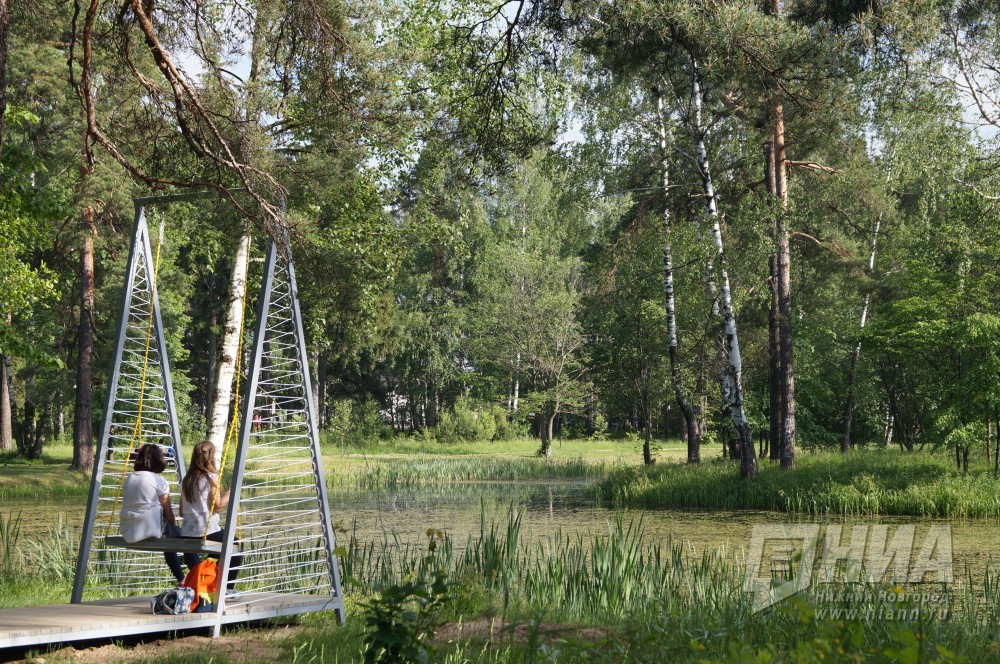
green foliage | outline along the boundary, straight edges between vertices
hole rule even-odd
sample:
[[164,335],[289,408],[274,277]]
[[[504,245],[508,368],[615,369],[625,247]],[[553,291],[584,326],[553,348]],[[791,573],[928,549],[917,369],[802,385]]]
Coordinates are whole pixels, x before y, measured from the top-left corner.
[[505,409],[498,405],[478,405],[465,397],[458,397],[452,410],[443,412],[437,425],[432,429],[427,431],[427,435],[434,440],[449,443],[480,441],[499,441],[510,440],[521,434],[518,425],[512,421]]
[[[709,255],[693,132],[691,76],[699,63],[708,154],[717,189],[742,348],[748,412],[756,437],[767,427],[769,271],[775,203],[763,184],[761,146],[771,129],[773,101],[782,99],[788,146],[798,444],[807,448],[834,448],[843,438],[847,393],[853,396],[855,443],[895,442],[904,448],[974,448],[1000,417],[1000,383],[996,141],[970,127],[970,112],[995,125],[998,81],[993,75],[964,78],[961,69],[996,73],[996,11],[988,2],[783,2],[776,17],[747,2],[512,3],[248,3],[236,21],[214,1],[187,22],[155,24],[171,53],[188,52],[206,75],[192,78],[205,112],[167,84],[142,39],[125,59],[120,49],[133,16],[97,12],[93,48],[96,123],[133,167],[131,174],[86,131],[78,93],[80,58],[67,71],[73,6],[41,0],[12,13],[6,121],[0,173],[0,351],[13,357],[15,402],[66,415],[71,409],[79,312],[80,213],[92,207],[96,217],[95,403],[106,389],[131,217],[130,196],[149,192],[131,179],[138,172],[192,187],[246,185],[287,210],[311,361],[323,376],[332,440],[354,449],[388,439],[393,429],[419,432],[427,444],[486,439],[502,441],[524,432],[529,411],[543,437],[560,412],[593,418],[597,434],[649,419],[656,434],[670,433],[678,419],[667,378],[662,282],[662,210],[671,212],[683,386],[709,427],[705,442],[727,436],[718,388],[720,359],[705,278]],[[237,215],[230,203],[170,205],[159,287],[181,426],[187,436],[203,429],[232,249],[249,218],[260,251],[264,215],[251,196]],[[653,86],[667,102],[669,187],[663,190]],[[867,266],[876,220],[881,224],[874,268]],[[250,62],[252,77],[236,80],[232,62]],[[564,418],[566,434],[584,435],[583,421]],[[224,144],[240,165],[218,162]],[[859,326],[862,301],[869,301],[867,328]],[[856,381],[849,366],[860,343]],[[969,111],[969,87],[982,92]]]
[[598,439],[607,434],[607,422],[605,418],[601,413],[597,413],[594,418],[593,428],[595,428],[591,439]]
[[35,329],[43,327],[45,315],[60,295],[57,276],[40,254],[48,238],[49,226],[66,210],[59,191],[44,191],[34,186],[39,171],[46,172],[46,164],[23,145],[21,137],[41,121],[30,109],[10,104],[6,107],[4,116],[7,139],[0,168],[0,300],[5,312],[17,320],[17,326],[0,325],[0,349],[56,369],[62,369],[62,360],[55,351],[52,341],[44,335],[31,334]]
[[[429,640],[441,619],[440,615],[451,599],[447,572],[443,566],[437,566],[432,573],[432,578],[412,578],[400,583],[381,587],[377,596],[361,604],[367,613],[365,623],[368,629],[364,641],[366,650],[364,660],[366,664],[387,664],[399,662],[409,664],[418,664],[429,661],[430,651]],[[445,537],[441,531],[429,530],[428,535],[428,552],[421,571],[435,567],[437,545]]]
[[[597,391],[607,417],[619,421],[630,419],[635,409],[641,422],[645,422],[647,412],[653,418],[660,405],[673,397],[668,374],[667,330],[663,278],[662,271],[652,268],[662,265],[663,239],[661,218],[656,214],[640,214],[631,209],[627,214],[639,217],[624,219],[612,242],[602,248],[590,267],[590,279],[594,284],[582,309],[587,336],[589,364],[596,376]],[[680,333],[687,344],[687,325]],[[679,312],[683,321],[687,312],[686,307]],[[606,421],[604,426],[595,426],[595,431],[604,431]],[[686,389],[694,389],[693,381]]]
[[357,449],[364,450],[391,436],[392,432],[379,415],[379,403],[369,396],[363,400],[337,399],[332,402],[327,427],[329,433],[328,440],[339,447],[348,446]]

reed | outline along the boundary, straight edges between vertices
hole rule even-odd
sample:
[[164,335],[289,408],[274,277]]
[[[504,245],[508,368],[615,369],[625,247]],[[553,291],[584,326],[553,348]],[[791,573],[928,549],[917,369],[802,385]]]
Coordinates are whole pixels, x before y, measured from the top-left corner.
[[56,524],[49,527],[38,538],[28,538],[16,548],[19,569],[32,571],[34,575],[60,581],[72,581],[75,570],[76,550],[79,542],[78,537],[68,525],[64,523],[61,514]]
[[328,474],[331,487],[364,491],[397,489],[432,484],[451,484],[465,482],[498,482],[564,480],[596,480],[605,476],[614,465],[603,463],[592,463],[579,458],[555,462],[529,458],[474,457],[376,458],[363,465],[333,465],[335,469]]
[[5,516],[0,512],[0,549],[3,553],[3,557],[0,561],[0,574],[7,576],[14,572],[15,566],[15,557],[20,534],[21,520],[21,514]]
[[[613,519],[606,532],[568,537],[556,532],[538,542],[523,535],[520,512],[512,508],[492,516],[483,511],[480,529],[461,546],[452,545],[447,537],[429,556],[427,546],[403,541],[393,532],[363,542],[353,533],[344,562],[350,596],[376,594],[387,584],[428,577],[443,566],[456,584],[456,599],[446,619],[456,623],[484,615],[521,625],[529,636],[491,644],[463,641],[440,644],[431,662],[535,662],[539,661],[660,662],[666,657],[676,662],[839,661],[993,661],[997,646],[994,638],[1000,623],[1000,585],[991,566],[982,578],[967,577],[955,586],[934,588],[942,597],[940,605],[929,607],[918,602],[893,600],[890,583],[866,587],[871,601],[859,605],[830,597],[857,587],[824,585],[822,594],[804,592],[768,610],[754,613],[748,595],[741,590],[744,568],[723,551],[698,555],[676,542],[648,540],[640,520]],[[305,659],[321,650],[334,662],[360,658],[361,635],[313,630],[291,641]],[[565,627],[598,627],[596,636]],[[941,605],[948,609],[947,618],[935,615]],[[563,629],[559,638],[545,635]],[[428,536],[439,542],[439,532]],[[885,619],[889,610],[898,617]]]
[[[454,584],[454,600],[443,618],[451,622],[491,616],[519,625],[524,638],[492,645],[462,641],[439,644],[432,662],[584,661],[611,662],[707,661],[991,661],[998,649],[994,639],[1000,628],[1000,583],[991,565],[980,577],[966,573],[961,583],[939,589],[950,614],[944,619],[930,615],[919,603],[880,599],[888,587],[876,586],[866,612],[848,613],[850,602],[804,593],[757,614],[741,589],[744,568],[724,551],[698,554],[676,541],[650,539],[640,519],[612,518],[605,531],[571,536],[556,532],[540,539],[529,538],[522,529],[521,513],[512,507],[494,514],[482,507],[480,529],[461,544],[437,529],[428,531],[427,541],[410,542],[391,531],[364,541],[352,527],[341,561],[350,616],[347,629],[331,629],[333,619],[316,616],[303,619],[306,629],[284,642],[288,661],[356,661],[363,657],[363,621],[356,608],[358,599],[375,596],[384,588],[411,580],[428,580],[442,567]],[[31,586],[68,592],[65,563],[70,559],[72,534],[60,525],[36,537],[20,538],[13,544],[21,574],[0,581],[0,604],[22,603]],[[557,638],[550,633],[566,627],[597,627],[597,634],[581,635],[570,629]],[[916,642],[935,657],[911,659],[908,649]],[[886,609],[913,611],[912,617],[884,621]],[[950,659],[941,653],[963,654],[968,660]]]

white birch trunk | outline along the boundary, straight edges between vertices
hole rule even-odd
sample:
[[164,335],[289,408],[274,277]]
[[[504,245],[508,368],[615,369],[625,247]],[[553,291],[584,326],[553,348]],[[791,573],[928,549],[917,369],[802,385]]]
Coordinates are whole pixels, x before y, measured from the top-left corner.
[[696,157],[702,180],[707,215],[715,248],[718,258],[721,281],[721,303],[728,356],[720,377],[722,396],[723,400],[731,410],[734,428],[740,443],[741,463],[741,476],[754,478],[758,473],[756,453],[745,411],[744,396],[742,381],[742,360],[739,343],[737,325],[734,314],[731,290],[714,186],[711,174],[701,117],[701,93],[697,63],[693,61],[692,92],[695,120]]
[[229,288],[228,301],[219,356],[216,368],[207,438],[216,447],[216,466],[220,467],[222,453],[233,400],[233,387],[240,337],[243,326],[243,303],[246,286],[246,275],[249,258],[250,239],[249,234],[244,234],[240,241],[234,256]]
[[[854,349],[851,360],[847,402],[845,422],[845,436],[842,442],[842,452],[848,452],[851,447],[851,432],[853,415],[854,395],[862,344],[860,339]],[[876,254],[878,235],[883,214],[878,214],[872,235],[868,265],[868,274],[873,273]],[[866,292],[863,298],[859,329],[863,332],[866,326],[870,301],[870,293]]]
[[521,355],[520,351],[517,350],[515,366],[515,372],[513,380],[513,385],[511,403],[511,411],[515,413],[518,411],[519,405],[519,391],[520,377]]
[[[668,334],[668,350],[671,374],[671,380],[676,400],[684,418],[687,433],[688,453],[688,463],[700,463],[700,442],[699,429],[692,405],[684,389],[680,371],[678,334],[677,333],[675,292],[673,274],[670,215],[670,205],[665,202],[662,216],[664,233],[663,256],[664,292]],[[667,133],[662,95],[657,92],[657,105],[659,137],[661,153],[661,174],[664,196],[669,189],[669,170]],[[652,463],[646,449],[645,463]]]

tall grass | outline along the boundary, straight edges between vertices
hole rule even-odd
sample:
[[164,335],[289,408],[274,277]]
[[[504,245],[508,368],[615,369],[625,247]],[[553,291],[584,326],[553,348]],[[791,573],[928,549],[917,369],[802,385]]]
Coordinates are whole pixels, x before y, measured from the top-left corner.
[[[742,592],[743,565],[725,552],[696,554],[678,542],[648,538],[641,520],[612,519],[604,531],[570,537],[556,532],[539,540],[523,534],[520,512],[511,508],[492,517],[483,510],[479,531],[460,543],[439,531],[429,531],[427,542],[409,542],[392,532],[364,541],[353,531],[342,559],[347,605],[355,608],[360,597],[377,597],[381,590],[408,580],[429,579],[437,569],[445,569],[453,583],[453,601],[442,618],[455,623],[485,616],[527,625],[528,638],[495,646],[461,642],[440,645],[432,661],[477,662],[526,661],[701,661],[776,662],[873,661],[951,661],[942,652],[965,653],[974,661],[991,661],[999,647],[994,636],[1000,631],[1000,582],[990,566],[979,578],[967,574],[960,585],[938,589],[951,613],[947,618],[932,617],[918,604],[879,599],[855,616],[822,616],[819,611],[852,608],[848,601],[804,593],[764,612],[753,612],[749,596]],[[13,542],[20,575],[0,582],[0,603],[9,602],[14,592],[26,594],[32,586],[69,590],[60,570],[66,540],[60,527],[38,536]],[[358,609],[354,608],[347,630],[331,629],[321,616],[305,621],[312,627],[287,642],[288,656],[298,661],[355,661],[363,637]],[[598,626],[597,636],[552,638],[552,625]],[[884,620],[884,610],[915,609],[911,617]],[[914,643],[932,655],[904,654]]]
[[569,536],[556,532],[539,541],[526,538],[521,531],[521,513],[510,507],[504,515],[493,520],[483,511],[479,534],[470,535],[464,544],[458,547],[449,536],[429,531],[429,536],[439,543],[430,557],[426,543],[403,541],[397,533],[384,533],[382,537],[363,542],[354,531],[348,539],[347,554],[342,560],[346,589],[370,593],[408,578],[424,578],[441,566],[463,587],[482,587],[500,601],[500,611],[539,609],[557,613],[564,618],[618,622],[653,613],[710,607],[750,606],[733,580],[741,572],[720,553],[693,554],[681,544],[669,540],[653,541],[646,537],[641,522],[616,518],[603,533]]
[[597,486],[597,498],[622,507],[724,509],[754,509],[811,514],[864,515],[901,515],[941,518],[1000,517],[1000,485],[985,468],[962,474],[955,470],[953,460],[934,454],[900,454],[894,451],[858,451],[846,456],[828,453],[800,456],[793,471],[783,471],[774,464],[761,464],[760,477],[751,481],[742,481],[732,463],[717,461],[698,465],[666,464],[651,468],[621,467],[612,470]]
[[45,577],[62,581],[72,581],[75,572],[76,554],[79,538],[72,528],[63,522],[63,518],[61,514],[56,524],[48,527],[40,537],[28,538],[16,548],[19,566],[23,569],[40,571]]
[[[526,638],[489,645],[460,641],[440,645],[432,661],[449,662],[627,661],[638,662],[823,662],[830,661],[883,662],[994,661],[1000,624],[1000,584],[992,568],[976,579],[967,573],[961,584],[933,587],[941,602],[931,607],[905,598],[898,600],[889,584],[866,587],[871,601],[831,598],[839,592],[858,592],[858,586],[821,586],[819,594],[806,592],[764,611],[754,613],[749,596],[741,590],[744,566],[723,552],[697,555],[677,542],[649,540],[640,521],[612,520],[605,532],[568,537],[555,533],[539,541],[523,536],[520,513],[512,509],[492,519],[484,514],[479,531],[459,545],[437,532],[428,532],[429,541],[441,542],[429,556],[427,545],[403,541],[392,532],[365,542],[352,535],[344,562],[349,596],[366,595],[405,580],[427,578],[442,566],[455,583],[455,602],[443,619],[461,623],[482,615],[528,627]],[[349,628],[347,632],[308,631],[291,642],[303,661],[349,661],[362,655],[360,633]],[[552,630],[570,625],[599,627],[597,635],[574,636],[572,629],[554,638]],[[944,618],[930,611],[942,607],[950,613]],[[309,660],[320,652],[330,659]]]
[[7,575],[13,572],[15,565],[15,557],[20,534],[21,518],[20,512],[16,515],[10,515],[5,518],[0,512],[0,550],[3,554],[3,558],[0,561],[0,574]]
[[432,484],[448,484],[464,482],[507,482],[581,479],[594,480],[604,477],[612,466],[608,464],[587,462],[579,458],[551,463],[541,459],[513,458],[455,458],[378,459],[362,465],[354,464],[333,469],[329,474],[329,481],[332,487],[354,489],[362,491],[389,490]]

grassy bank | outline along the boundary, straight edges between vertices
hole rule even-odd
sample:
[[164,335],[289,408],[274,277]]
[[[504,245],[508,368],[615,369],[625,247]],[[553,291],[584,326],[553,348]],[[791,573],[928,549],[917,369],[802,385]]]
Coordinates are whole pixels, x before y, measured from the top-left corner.
[[89,478],[86,474],[69,470],[73,452],[71,443],[57,442],[46,446],[41,459],[30,461],[23,460],[13,452],[0,452],[0,504],[7,502],[20,501],[74,499],[85,501],[89,488]]
[[[321,444],[325,457],[377,457],[390,458],[396,456],[452,457],[457,456],[480,457],[502,457],[535,458],[541,442],[536,438],[520,438],[498,441],[468,441],[452,443],[431,441],[415,436],[400,436],[384,439],[372,439],[361,446],[349,445],[342,447],[332,441],[332,437],[323,435]],[[580,458],[594,462],[642,462],[642,443],[637,437],[616,439],[604,439],[556,440],[553,445],[553,460]],[[686,457],[686,447],[679,440],[656,441],[658,457],[664,460],[680,460]]]
[[389,490],[427,485],[442,485],[467,482],[505,482],[571,480],[596,480],[605,476],[614,466],[608,463],[590,461],[580,458],[548,462],[533,458],[481,457],[414,457],[408,458],[385,457],[334,459],[327,469],[330,487],[363,491]]
[[775,464],[765,461],[760,464],[760,477],[753,481],[742,481],[734,464],[717,460],[694,466],[683,464],[662,464],[651,468],[625,467],[615,469],[597,486],[600,498],[614,505],[637,508],[753,509],[812,514],[872,515],[876,514],[933,517],[1000,517],[1000,485],[986,467],[974,468],[967,473],[956,471],[953,455],[932,453],[902,454],[895,450],[856,450],[845,456],[831,452],[799,454],[794,471],[783,471]]
[[[846,456],[831,452],[800,453],[795,470],[787,473],[768,461],[761,462],[759,478],[749,483],[740,479],[735,465],[716,458],[695,466],[679,463],[685,449],[675,442],[659,450],[660,463],[648,469],[640,465],[637,450],[627,441],[563,441],[550,462],[534,456],[538,441],[527,439],[500,442],[451,444],[429,443],[414,438],[375,442],[362,452],[323,445],[324,464],[331,488],[366,491],[471,482],[498,482],[580,480],[596,482],[598,499],[610,505],[633,508],[754,509],[807,514],[898,515],[933,517],[1000,517],[1000,485],[986,466],[974,466],[967,474],[957,471],[950,453],[902,454],[895,450],[856,450]],[[86,500],[89,478],[67,470],[73,450],[67,445],[49,447],[42,460],[28,463],[4,456],[0,470],[0,502]]]
[[[367,621],[396,604],[410,615],[387,634],[417,648],[431,662],[659,662],[665,659],[681,662],[909,662],[996,661],[1000,612],[997,578],[991,573],[941,591],[946,615],[934,615],[912,602],[877,599],[895,595],[888,586],[873,588],[875,600],[855,615],[830,617],[827,612],[860,608],[822,596],[798,595],[764,611],[753,613],[749,596],[741,591],[743,568],[719,554],[693,555],[683,544],[647,538],[640,522],[613,521],[606,533],[569,538],[554,533],[539,542],[523,536],[517,512],[484,515],[479,533],[458,544],[439,532],[430,532],[427,542],[406,544],[390,533],[365,543],[352,536],[343,565],[349,615],[347,628],[337,627],[333,617],[324,613],[300,618],[302,628],[277,643],[282,653],[250,661],[285,661],[303,663],[363,661],[374,642]],[[68,582],[40,571],[41,569],[0,573],[0,600],[23,592],[25,578],[39,586],[68,589]],[[226,655],[207,646],[205,652],[161,656],[144,661],[226,663]],[[498,626],[490,644],[472,627],[492,623]],[[436,598],[432,609],[423,610],[415,600],[421,592]],[[437,638],[413,628],[420,623],[436,628]],[[245,628],[236,633],[242,641],[261,638]]]
[[[363,448],[341,448],[327,444],[322,445],[325,470],[331,487],[362,490],[403,488],[425,484],[445,484],[457,482],[583,479],[592,480],[601,479],[613,465],[640,462],[640,449],[628,441],[565,441],[556,444],[554,458],[548,461],[535,456],[539,441],[531,439],[450,444],[427,442],[414,438],[396,438],[385,441],[375,441]],[[63,444],[47,445],[43,458],[29,463],[10,452],[0,457],[0,502],[17,502],[67,500],[85,501],[89,488],[89,475],[69,471],[73,447]],[[682,457],[684,450],[675,444],[663,447],[662,458]]]

